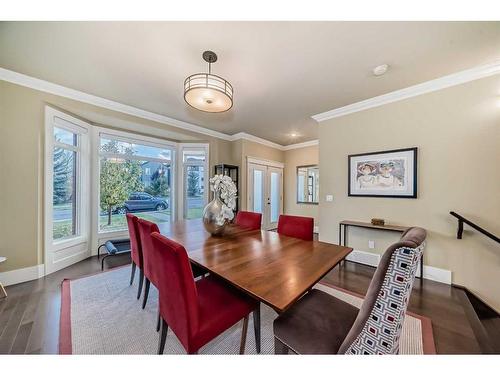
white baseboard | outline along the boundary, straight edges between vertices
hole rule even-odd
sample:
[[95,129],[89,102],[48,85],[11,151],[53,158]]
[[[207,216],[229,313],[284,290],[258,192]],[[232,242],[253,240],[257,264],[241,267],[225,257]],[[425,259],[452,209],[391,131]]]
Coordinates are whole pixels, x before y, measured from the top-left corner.
[[[353,250],[346,258],[347,260],[371,266],[373,267],[377,267],[382,255],[374,253],[357,250]],[[452,272],[449,270],[442,269],[432,266],[424,265],[424,279],[431,280],[451,285],[452,281]],[[420,266],[417,269],[417,276],[420,277]]]
[[44,264],[40,264],[42,265],[38,265],[30,267],[3,272],[0,273],[0,282],[5,286],[12,285],[20,283],[37,279],[43,277],[45,273]]
[[[424,265],[424,270],[423,268],[424,275],[424,279],[432,280],[450,285],[452,284],[452,272],[449,270],[442,269],[430,266]],[[416,275],[420,276],[420,269],[419,268]]]
[[375,267],[377,267],[381,257],[380,254],[373,253],[362,251],[357,250],[353,250],[346,258],[346,260],[347,260],[367,265]]

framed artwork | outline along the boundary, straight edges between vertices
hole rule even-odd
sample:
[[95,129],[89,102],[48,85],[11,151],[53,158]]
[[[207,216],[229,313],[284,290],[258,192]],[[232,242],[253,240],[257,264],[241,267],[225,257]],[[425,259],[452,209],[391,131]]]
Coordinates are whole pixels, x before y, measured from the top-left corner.
[[349,172],[348,187],[348,196],[382,197],[401,198],[417,198],[417,148],[411,148],[361,154],[351,155],[348,156],[348,168]]

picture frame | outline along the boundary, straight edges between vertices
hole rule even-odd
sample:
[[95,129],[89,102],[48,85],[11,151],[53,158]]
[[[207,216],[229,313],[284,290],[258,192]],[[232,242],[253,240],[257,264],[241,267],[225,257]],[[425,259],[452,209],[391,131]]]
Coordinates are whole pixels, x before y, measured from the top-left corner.
[[405,198],[417,198],[417,167],[418,147],[406,148],[358,154],[348,155],[348,196],[357,197]]

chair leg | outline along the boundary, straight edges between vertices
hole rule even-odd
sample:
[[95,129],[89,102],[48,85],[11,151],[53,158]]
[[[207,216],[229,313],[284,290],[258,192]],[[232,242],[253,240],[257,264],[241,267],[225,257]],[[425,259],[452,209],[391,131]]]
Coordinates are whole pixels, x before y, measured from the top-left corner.
[[240,345],[240,354],[244,354],[245,350],[246,342],[247,331],[248,325],[249,316],[246,316],[243,321],[242,333]]
[[161,324],[161,320],[160,309],[158,305],[158,311],[157,322],[156,331],[159,332],[160,330]]
[[161,319],[161,331],[159,337],[158,351],[157,354],[163,354],[167,336],[168,330],[168,326],[164,319]]
[[149,293],[150,285],[150,281],[147,277],[145,280],[145,287],[143,301],[142,305],[142,309],[146,309],[145,308],[147,301]]
[[289,348],[278,339],[277,340],[276,336],[274,340],[275,354],[288,354],[289,350]]
[[106,255],[102,258],[101,263],[101,271],[105,270],[104,269],[104,261],[107,260],[105,259],[111,255],[108,255],[110,254]]
[[136,264],[133,262],[132,261],[131,272],[130,285],[132,285],[134,280],[136,268]]
[[257,353],[261,353],[261,329],[260,308],[260,304],[259,302],[257,309],[253,311],[253,320],[255,337],[256,347]]
[[137,299],[139,299],[142,291],[144,279],[144,273],[142,269],[140,269],[139,284],[138,288]]

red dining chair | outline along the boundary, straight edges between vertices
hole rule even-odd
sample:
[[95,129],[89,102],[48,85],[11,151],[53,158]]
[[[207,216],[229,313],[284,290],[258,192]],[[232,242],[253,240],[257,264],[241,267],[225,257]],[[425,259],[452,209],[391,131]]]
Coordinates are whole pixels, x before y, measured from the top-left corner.
[[151,282],[158,289],[158,284],[156,274],[156,265],[153,259],[153,247],[151,239],[151,234],[157,232],[159,233],[159,229],[157,225],[153,222],[141,219],[138,219],[138,223],[140,239],[142,244],[145,281],[144,294],[142,306],[143,310],[146,305],[149,293]]
[[[159,229],[157,225],[150,221],[138,218],[138,223],[140,239],[142,244],[145,282],[143,302],[142,307],[144,309],[147,303],[151,282],[158,290],[158,273],[163,271],[158,266],[153,258],[153,245],[151,239],[151,233],[159,233]],[[193,265],[193,271],[194,277],[197,277],[206,274],[206,271],[197,266]],[[159,331],[159,325],[157,327]]]
[[239,211],[236,216],[235,223],[237,225],[244,228],[253,230],[260,229],[261,227],[262,214],[260,213],[251,212],[245,211]]
[[240,292],[234,288],[219,281],[212,276],[194,280],[186,250],[183,246],[157,233],[153,233],[152,238],[155,254],[155,262],[164,272],[158,274],[159,280],[159,302],[162,328],[159,339],[158,354],[163,354],[169,326],[189,354],[196,354],[199,349],[242,319],[243,325],[240,347],[240,354],[244,353],[248,323],[248,316],[253,310],[257,352],[260,352],[260,311],[258,302]]
[[279,215],[278,226],[277,232],[283,235],[300,239],[308,241],[313,241],[314,219],[309,217],[305,217],[288,215]]
[[141,294],[144,279],[144,275],[143,258],[141,242],[139,232],[138,221],[139,219],[135,216],[127,212],[126,217],[129,232],[131,249],[131,258],[132,260],[130,286],[131,284],[132,286],[135,275],[136,267],[138,267],[140,271],[139,283],[137,295],[137,299],[139,299]]

